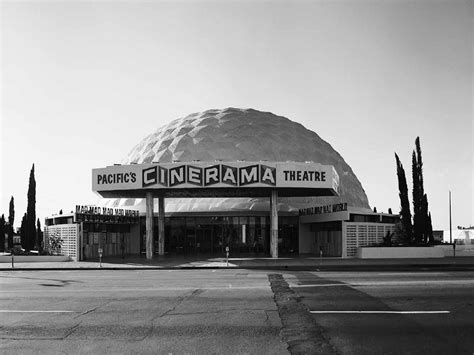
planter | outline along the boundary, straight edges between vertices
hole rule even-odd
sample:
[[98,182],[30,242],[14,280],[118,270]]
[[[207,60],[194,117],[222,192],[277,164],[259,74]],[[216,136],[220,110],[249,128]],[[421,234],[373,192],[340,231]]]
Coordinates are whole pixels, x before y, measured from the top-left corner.
[[362,259],[374,259],[397,258],[444,258],[445,254],[441,248],[429,247],[359,247],[357,251],[356,257]]
[[[15,255],[14,258],[14,262],[16,263],[29,262],[62,262],[71,261],[71,258],[68,256],[59,256],[39,255],[41,256],[35,255]],[[11,263],[12,259],[12,255],[4,255],[0,256],[0,263]]]

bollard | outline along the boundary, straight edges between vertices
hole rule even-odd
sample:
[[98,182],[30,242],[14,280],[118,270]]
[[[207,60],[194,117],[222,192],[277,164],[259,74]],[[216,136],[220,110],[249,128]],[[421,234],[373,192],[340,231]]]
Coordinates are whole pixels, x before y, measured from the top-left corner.
[[228,263],[229,253],[229,248],[227,245],[226,250],[226,267],[230,266],[229,265]]

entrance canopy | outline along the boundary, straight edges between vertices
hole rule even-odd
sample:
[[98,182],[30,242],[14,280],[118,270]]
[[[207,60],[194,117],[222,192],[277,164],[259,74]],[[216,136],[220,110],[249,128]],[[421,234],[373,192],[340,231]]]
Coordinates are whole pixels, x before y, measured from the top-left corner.
[[339,177],[333,166],[310,162],[305,163],[291,162],[247,162],[243,161],[231,162],[203,162],[196,161],[184,163],[183,162],[122,165],[116,165],[92,170],[92,189],[101,196],[107,198],[144,198],[147,192],[152,192],[155,197],[262,197],[269,196],[272,190],[277,190],[279,196],[338,196]]

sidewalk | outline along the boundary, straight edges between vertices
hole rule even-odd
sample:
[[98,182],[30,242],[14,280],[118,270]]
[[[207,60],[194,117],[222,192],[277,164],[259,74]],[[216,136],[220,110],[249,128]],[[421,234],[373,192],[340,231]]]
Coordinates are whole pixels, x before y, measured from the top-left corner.
[[306,256],[274,259],[270,258],[229,258],[228,265],[225,258],[211,258],[187,256],[156,256],[151,261],[142,257],[110,258],[104,258],[100,266],[98,260],[58,262],[21,262],[15,258],[14,269],[10,263],[4,262],[0,263],[0,271],[27,270],[93,270],[157,269],[167,270],[172,269],[224,269],[228,268],[282,270],[282,269],[322,271],[379,271],[398,270],[474,270],[474,257],[463,257],[392,259],[357,259],[321,258],[314,256]]

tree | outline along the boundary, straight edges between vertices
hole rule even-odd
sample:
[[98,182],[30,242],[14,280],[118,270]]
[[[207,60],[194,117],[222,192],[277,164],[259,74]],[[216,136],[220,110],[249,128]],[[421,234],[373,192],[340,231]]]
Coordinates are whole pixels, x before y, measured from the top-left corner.
[[412,158],[413,166],[413,205],[414,209],[413,211],[414,237],[417,244],[428,244],[433,239],[432,232],[432,228],[430,215],[428,207],[428,201],[427,196],[424,191],[423,166],[421,149],[419,136],[415,139],[416,152],[414,149]]
[[9,205],[8,230],[7,229],[8,236],[8,247],[10,250],[13,246],[14,223],[15,215],[14,202],[14,198],[12,195],[11,198]]
[[397,171],[399,190],[399,194],[401,206],[400,214],[401,224],[401,233],[400,238],[402,243],[411,244],[413,237],[413,229],[411,219],[410,205],[408,195],[408,189],[407,185],[405,172],[402,164],[397,154],[395,153],[396,162],[397,166]]
[[6,223],[5,218],[3,213],[2,216],[0,218],[0,250],[1,252],[5,251],[5,235],[7,226]]
[[425,193],[422,198],[420,214],[421,212],[421,226],[422,240],[424,244],[428,244],[429,242],[429,228],[428,223],[429,225],[428,216],[429,216],[428,207],[427,195]]
[[26,212],[23,216],[21,223],[20,229],[20,233],[21,243],[22,248],[26,250],[27,246],[27,238],[26,234],[27,226],[27,215]]
[[416,155],[415,151],[413,151],[412,156],[412,169],[413,191],[413,231],[415,244],[421,244],[422,240],[422,198],[423,194],[422,187],[420,184],[420,175],[419,168],[420,170],[419,162]]
[[431,217],[428,207],[428,201],[427,196],[424,191],[423,180],[423,166],[420,142],[419,136],[415,141],[416,148],[412,154],[413,201],[413,226],[411,222],[410,206],[409,204],[405,173],[397,154],[395,154],[397,165],[397,173],[399,182],[399,186],[401,205],[401,219],[402,225],[400,235],[406,235],[408,244],[422,245],[434,242],[433,235]]
[[433,230],[432,225],[431,214],[429,211],[428,216],[428,243],[431,245],[433,245],[435,241],[434,242]]
[[49,250],[50,254],[57,255],[61,255],[63,240],[60,235],[60,234],[56,232],[52,232],[49,237]]
[[34,164],[33,164],[30,172],[28,192],[27,197],[28,197],[27,210],[26,231],[25,235],[26,239],[25,248],[28,251],[34,249],[35,245],[36,235],[36,186]]
[[36,244],[38,247],[38,251],[42,251],[43,247],[43,233],[41,230],[41,224],[39,218],[37,219],[36,240]]
[[388,230],[384,238],[383,239],[383,245],[386,246],[392,246],[392,241],[393,233],[392,233],[389,231]]

